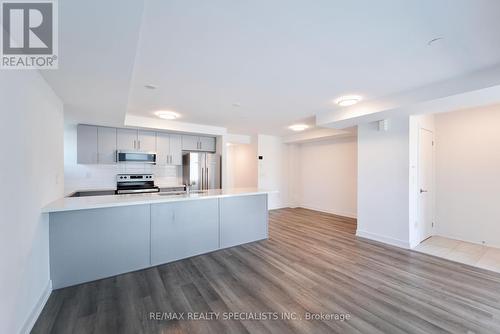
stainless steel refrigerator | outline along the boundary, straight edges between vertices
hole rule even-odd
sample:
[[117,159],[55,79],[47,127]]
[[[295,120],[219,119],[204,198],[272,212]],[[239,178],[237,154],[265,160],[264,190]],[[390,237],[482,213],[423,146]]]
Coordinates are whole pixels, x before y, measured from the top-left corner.
[[217,154],[198,152],[188,152],[183,154],[183,181],[185,185],[190,185],[192,190],[198,190],[217,189],[221,188],[221,157]]

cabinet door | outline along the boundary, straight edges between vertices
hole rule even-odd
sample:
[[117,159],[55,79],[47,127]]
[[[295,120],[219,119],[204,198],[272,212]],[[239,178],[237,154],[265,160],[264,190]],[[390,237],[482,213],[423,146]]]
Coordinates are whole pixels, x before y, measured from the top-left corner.
[[137,130],[135,129],[117,129],[117,148],[118,150],[122,150],[133,151],[137,149]]
[[202,151],[215,152],[216,150],[216,141],[215,137],[199,137],[201,148]]
[[138,133],[138,150],[145,152],[155,152],[156,150],[156,133],[152,131],[147,131],[139,130]]
[[151,264],[156,265],[181,259],[208,252],[218,249],[219,243],[218,214],[218,204],[217,199],[208,199],[204,200],[194,200],[171,203],[151,204]]
[[244,196],[221,198],[219,203],[220,209],[221,248],[225,248],[250,242],[268,238],[268,222],[267,199],[267,195],[251,195],[249,196]]
[[51,278],[55,289],[112,276],[144,268],[150,266],[150,209],[149,205],[130,206],[51,213],[49,218],[50,224],[50,264]]
[[77,130],[77,164],[96,164],[98,161],[97,157],[98,155],[98,139],[97,128],[96,126],[82,125],[78,125]]
[[117,139],[116,128],[102,127],[97,127],[98,143],[98,164],[112,164],[116,163],[116,157]]
[[199,139],[197,136],[183,135],[182,138],[182,150],[198,151],[200,149],[199,146]]
[[170,150],[171,162],[169,162],[173,165],[182,165],[182,139],[181,135],[177,135],[171,134],[170,137]]
[[158,132],[157,134],[156,132],[156,146],[157,160],[157,164],[162,166],[167,165],[171,162],[169,161],[170,151],[170,135],[165,133]]

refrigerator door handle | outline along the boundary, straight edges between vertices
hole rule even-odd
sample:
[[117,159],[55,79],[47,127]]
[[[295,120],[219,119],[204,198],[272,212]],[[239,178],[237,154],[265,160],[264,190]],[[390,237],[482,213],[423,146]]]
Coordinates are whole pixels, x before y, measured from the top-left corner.
[[204,182],[204,168],[201,168],[201,179],[200,190],[203,190],[205,185]]
[[208,168],[205,169],[206,175],[205,180],[206,184],[206,188],[204,188],[208,190],[209,188],[209,173]]

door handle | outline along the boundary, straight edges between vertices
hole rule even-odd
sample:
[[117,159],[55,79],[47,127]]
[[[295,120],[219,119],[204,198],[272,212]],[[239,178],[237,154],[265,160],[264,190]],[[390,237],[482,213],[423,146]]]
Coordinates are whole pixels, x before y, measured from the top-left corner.
[[203,190],[205,185],[204,176],[204,168],[202,168],[201,177],[201,189],[199,190]]
[[420,193],[427,193],[428,191],[429,190],[421,189],[420,188]]
[[209,178],[208,168],[206,168],[206,188],[208,191],[209,187],[209,180],[208,176]]

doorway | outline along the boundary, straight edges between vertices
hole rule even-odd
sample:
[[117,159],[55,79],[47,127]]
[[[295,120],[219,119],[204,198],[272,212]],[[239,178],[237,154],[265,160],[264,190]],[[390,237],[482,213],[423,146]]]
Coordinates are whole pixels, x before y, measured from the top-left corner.
[[418,161],[418,195],[418,207],[419,243],[433,235],[434,221],[434,132],[424,128],[419,128]]

